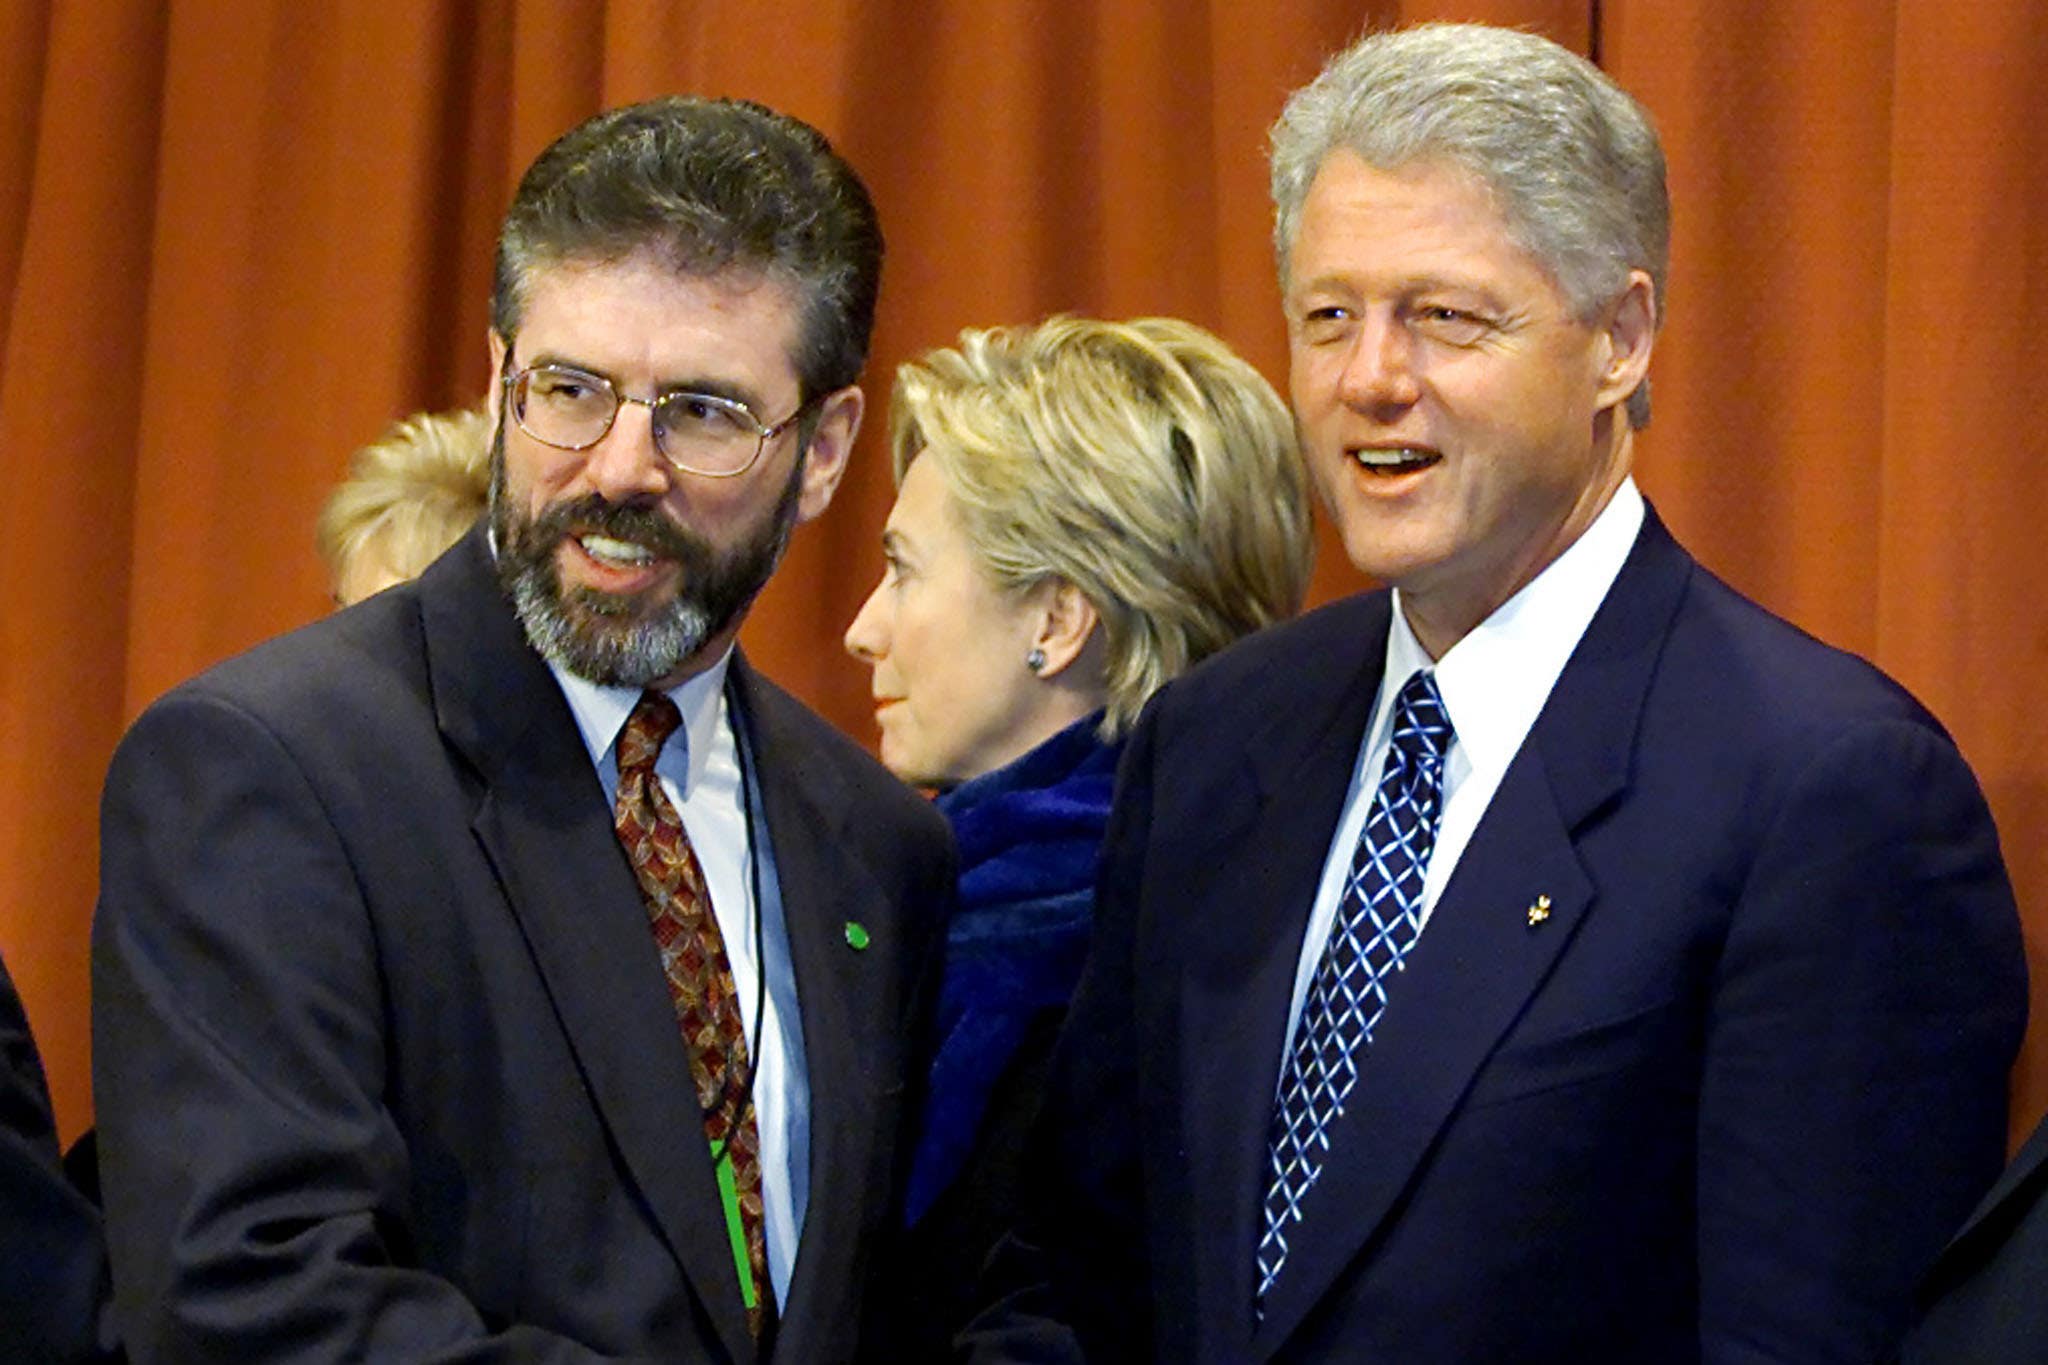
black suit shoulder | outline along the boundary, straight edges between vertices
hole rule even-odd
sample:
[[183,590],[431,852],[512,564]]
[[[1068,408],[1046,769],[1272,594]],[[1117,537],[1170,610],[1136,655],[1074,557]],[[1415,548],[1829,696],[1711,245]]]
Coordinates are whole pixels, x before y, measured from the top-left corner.
[[[1697,663],[1714,682],[1697,688],[1697,699],[1708,714],[1721,706],[1740,707],[1752,715],[1776,715],[1792,727],[1836,725],[1855,718],[1906,720],[1939,728],[1939,724],[1901,685],[1866,660],[1820,640],[1737,591],[1691,558],[1653,517],[1568,667],[1599,663],[1602,655],[1640,646],[1664,651],[1665,674]],[[1204,661],[1164,689],[1162,709],[1206,716],[1258,708],[1356,683],[1360,664],[1380,661],[1392,608],[1391,593],[1377,590],[1353,594],[1244,638]],[[1652,605],[1642,599],[1660,592],[1670,600]]]
[[1200,662],[1168,685],[1182,705],[1198,705],[1245,694],[1249,688],[1260,687],[1288,692],[1325,675],[1349,673],[1364,655],[1380,653],[1391,612],[1391,595],[1384,591],[1370,591],[1345,597],[1246,636]]
[[416,596],[401,588],[262,642],[187,679],[150,704],[123,744],[148,736],[157,717],[191,708],[225,708],[282,739],[346,736],[353,745],[383,731],[395,731],[403,743],[416,744],[433,719],[422,626]]
[[1865,721],[1899,721],[1928,727],[1947,735],[1938,722],[1903,686],[1866,659],[1824,642],[1738,592],[1705,568],[1693,563],[1681,609],[1675,614],[1660,675],[1696,679],[1697,702],[1705,714],[1724,709],[1740,710],[1749,724],[1760,720],[1791,730],[1824,730]]
[[[107,777],[102,806],[103,823],[125,802],[134,812],[114,825],[126,835],[147,836],[180,826],[164,818],[163,802],[205,790],[226,801],[235,791],[275,812],[297,811],[306,823],[293,827],[293,847],[333,850],[373,868],[392,865],[401,849],[422,848],[421,833],[440,815],[474,809],[491,757],[510,747],[450,746],[436,702],[417,600],[408,588],[393,591],[260,644],[188,679],[149,705],[119,741]],[[561,712],[549,752],[567,755],[576,741],[567,708],[534,656],[537,680],[529,679],[519,705],[530,713],[550,705]],[[414,899],[427,897],[434,879],[412,877],[378,883]],[[193,827],[177,838],[211,839],[210,828]],[[136,805],[136,791],[157,793]]]
[[1391,606],[1388,592],[1372,591],[1343,598],[1238,640],[1161,687],[1146,706],[1145,721],[1163,750],[1182,737],[1203,748],[1246,740],[1271,724],[1284,724],[1303,711],[1321,708],[1363,687],[1369,702],[1382,665]]

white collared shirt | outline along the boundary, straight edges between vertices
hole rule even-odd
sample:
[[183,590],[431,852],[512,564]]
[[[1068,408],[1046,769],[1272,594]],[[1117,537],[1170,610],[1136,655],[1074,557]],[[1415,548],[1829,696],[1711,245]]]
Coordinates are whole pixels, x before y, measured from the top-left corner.
[[[1456,735],[1445,762],[1443,811],[1425,880],[1422,911],[1424,927],[1506,772],[1636,541],[1646,511],[1633,477],[1626,478],[1591,525],[1563,553],[1434,663],[1436,680]],[[1356,847],[1365,825],[1390,745],[1394,699],[1411,674],[1433,665],[1404,617],[1399,590],[1395,591],[1382,681],[1318,887],[1299,961],[1290,1016],[1288,1047],[1342,899]]]
[[[724,685],[732,656],[729,650],[713,665],[669,692],[684,721],[657,757],[656,774],[679,814],[705,874],[741,1006],[750,1057],[756,1067],[753,1094],[760,1140],[767,1266],[777,1304],[784,1304],[808,1199],[809,1095],[798,1001],[772,847],[764,837],[750,859],[750,836],[763,820],[758,790],[751,792],[754,818],[750,821],[741,799],[748,791]],[[597,685],[550,663],[591,755],[608,810],[615,805],[618,780],[616,741],[640,696],[640,689]],[[756,918],[753,893],[757,870],[760,901]],[[761,994],[761,965],[767,963],[766,992]]]

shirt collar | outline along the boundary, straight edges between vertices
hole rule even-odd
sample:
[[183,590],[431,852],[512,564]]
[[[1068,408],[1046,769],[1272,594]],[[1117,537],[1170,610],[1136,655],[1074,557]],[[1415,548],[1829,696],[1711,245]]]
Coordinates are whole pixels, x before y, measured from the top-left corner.
[[[677,750],[673,738],[665,745],[659,767],[673,775],[680,774],[680,784],[685,793],[692,789],[712,756],[716,733],[723,719],[724,683],[734,650],[730,644],[710,666],[666,692],[682,715],[687,767],[680,770],[669,765]],[[564,693],[594,764],[603,769],[612,756],[616,741],[644,689],[594,683],[549,660],[549,666]]]
[[[1504,770],[1519,748],[1629,554],[1645,518],[1645,502],[1631,476],[1626,477],[1595,520],[1557,559],[1434,662],[1437,681],[1458,740],[1476,769]],[[1398,588],[1394,593],[1385,678],[1396,688],[1414,670],[1431,664],[1405,619]]]

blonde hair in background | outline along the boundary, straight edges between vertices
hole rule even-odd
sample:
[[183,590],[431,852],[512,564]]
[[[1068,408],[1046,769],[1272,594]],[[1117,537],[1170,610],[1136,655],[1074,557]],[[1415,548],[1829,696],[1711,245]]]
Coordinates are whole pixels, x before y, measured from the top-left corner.
[[1158,686],[1233,640],[1299,611],[1313,557],[1307,491],[1291,415],[1266,380],[1214,335],[1188,322],[1163,317],[1114,322],[1059,316],[1034,327],[968,329],[954,348],[939,348],[899,367],[890,405],[890,448],[898,484],[915,458],[936,461],[980,564],[998,586],[1019,592],[1051,578],[1070,581],[1095,608],[1105,631],[1106,739],[1125,731]]
[[317,523],[316,540],[339,600],[345,606],[386,585],[415,576],[474,525],[488,501],[490,426],[487,412],[481,407],[443,414],[421,413],[400,420],[376,441],[355,452],[347,476],[326,501]]

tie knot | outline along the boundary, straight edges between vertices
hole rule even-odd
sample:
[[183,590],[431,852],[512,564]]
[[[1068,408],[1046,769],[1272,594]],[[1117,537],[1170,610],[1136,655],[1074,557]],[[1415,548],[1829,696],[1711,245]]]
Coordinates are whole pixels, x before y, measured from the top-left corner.
[[1420,670],[1410,676],[1397,695],[1390,743],[1394,749],[1418,764],[1442,761],[1454,737],[1453,726],[1432,671]]
[[618,759],[621,776],[651,770],[664,744],[681,723],[680,713],[674,702],[663,693],[647,689],[636,704],[618,740]]

